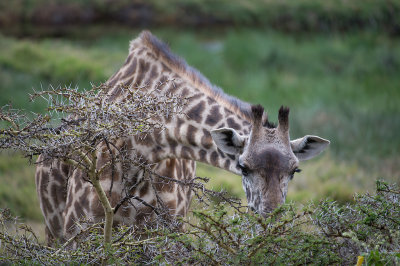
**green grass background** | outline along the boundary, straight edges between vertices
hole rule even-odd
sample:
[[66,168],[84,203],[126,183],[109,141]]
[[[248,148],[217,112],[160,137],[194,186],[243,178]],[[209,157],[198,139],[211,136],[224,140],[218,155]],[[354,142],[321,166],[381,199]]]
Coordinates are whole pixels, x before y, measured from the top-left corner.
[[[261,27],[256,28],[232,27],[205,29],[185,29],[173,27],[156,27],[149,30],[169,43],[173,51],[187,60],[189,64],[197,68],[214,83],[230,94],[249,102],[262,104],[269,113],[269,117],[276,121],[278,108],[282,105],[290,106],[291,137],[296,138],[308,134],[318,135],[332,141],[329,149],[317,158],[301,164],[302,172],[296,176],[289,186],[288,200],[302,203],[329,197],[342,203],[352,200],[354,192],[373,191],[375,179],[380,178],[399,183],[400,174],[400,38],[370,30],[342,32],[287,33]],[[45,107],[43,102],[30,103],[28,94],[34,89],[69,85],[89,88],[91,82],[96,84],[105,80],[121,66],[127,56],[129,41],[137,36],[140,30],[126,27],[98,25],[78,29],[72,27],[63,37],[19,38],[0,33],[0,106],[11,102],[14,107],[42,113]],[[0,208],[9,207],[17,215],[28,220],[41,221],[41,216],[34,186],[34,167],[19,155],[3,152],[0,156]],[[217,189],[225,189],[236,196],[244,198],[240,177],[199,163],[197,175],[211,178],[208,186]]]

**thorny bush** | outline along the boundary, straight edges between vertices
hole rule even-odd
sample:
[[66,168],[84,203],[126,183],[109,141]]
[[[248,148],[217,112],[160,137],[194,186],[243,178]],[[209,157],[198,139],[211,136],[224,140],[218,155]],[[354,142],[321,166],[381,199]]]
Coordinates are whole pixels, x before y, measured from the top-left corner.
[[[329,200],[322,201],[318,204],[310,204],[304,207],[297,207],[292,204],[286,204],[278,208],[265,218],[250,213],[244,212],[245,208],[232,208],[224,201],[213,207],[210,198],[202,197],[202,201],[210,204],[192,212],[192,217],[176,220],[186,224],[184,230],[179,230],[158,220],[144,227],[119,227],[114,229],[112,245],[109,249],[102,249],[101,224],[90,225],[79,237],[79,247],[71,251],[61,246],[52,248],[45,246],[38,241],[32,230],[11,217],[7,210],[2,210],[0,218],[0,259],[6,262],[51,264],[62,263],[81,263],[88,264],[99,263],[102,258],[108,258],[109,264],[159,264],[175,264],[179,263],[223,265],[238,264],[288,264],[292,265],[307,264],[355,264],[358,256],[363,256],[368,265],[395,265],[400,263],[400,188],[377,180],[377,191],[375,195],[366,194],[354,196],[356,202],[343,206]],[[9,232],[11,227],[16,232]]]
[[[108,99],[112,98],[109,85],[103,84],[98,87],[94,86],[90,89],[81,91],[77,88],[65,87],[36,92],[31,95],[31,100],[41,97],[47,101],[48,106],[46,115],[32,113],[28,115],[20,110],[15,110],[9,105],[0,108],[0,121],[7,121],[11,126],[0,130],[0,149],[7,149],[20,151],[29,156],[42,154],[45,158],[76,159],[75,151],[82,150],[86,151],[94,149],[99,143],[105,141],[111,144],[117,139],[135,135],[149,133],[155,130],[162,130],[164,126],[161,117],[180,113],[187,100],[177,95],[160,95],[154,93],[162,83],[150,90],[120,84],[118,88],[121,93],[125,94],[125,101],[113,101]],[[175,82],[173,80],[168,80],[163,83]]]
[[[232,199],[224,193],[207,190],[202,182],[204,178],[182,181],[160,176],[165,182],[174,182],[192,189],[199,206],[188,218],[170,217],[167,210],[154,209],[155,219],[142,226],[123,226],[112,228],[113,213],[119,206],[110,206],[104,191],[99,184],[99,178],[104,167],[114,167],[117,163],[131,167],[149,167],[140,164],[140,158],[130,157],[123,151],[112,145],[120,138],[164,129],[158,117],[181,113],[185,99],[171,95],[156,97],[150,92],[122,85],[118,88],[125,91],[129,102],[107,101],[109,88],[103,86],[82,92],[77,89],[63,88],[33,93],[32,98],[44,96],[49,103],[48,114],[28,116],[8,106],[0,109],[0,120],[6,121],[10,127],[0,130],[0,149],[12,149],[21,151],[28,157],[39,154],[45,159],[56,159],[63,160],[87,173],[98,194],[106,215],[105,223],[94,223],[82,220],[75,224],[80,227],[80,232],[65,243],[49,247],[40,243],[32,230],[10,215],[9,210],[0,210],[0,262],[31,264],[105,264],[211,264],[215,265],[224,264],[355,264],[358,255],[364,256],[368,264],[400,264],[400,213],[399,188],[378,180],[376,195],[357,195],[355,203],[342,206],[332,201],[326,200],[316,205],[310,204],[302,208],[291,204],[283,205],[264,218],[248,212],[239,200]],[[96,170],[96,146],[104,142],[117,152],[103,168]],[[73,241],[75,249],[69,248]]]
[[[107,84],[81,91],[76,88],[52,88],[46,91],[34,92],[31,98],[43,97],[48,103],[47,115],[35,114],[27,115],[20,110],[13,110],[10,105],[0,109],[0,121],[5,121],[6,127],[0,129],[0,149],[17,150],[31,159],[35,155],[40,155],[36,164],[57,160],[67,164],[83,172],[82,178],[93,186],[104,210],[105,221],[104,226],[104,242],[107,249],[111,243],[113,219],[114,214],[124,202],[112,207],[100,180],[105,171],[111,170],[112,179],[109,192],[111,198],[115,169],[121,168],[122,180],[127,182],[126,174],[133,170],[137,172],[149,168],[147,162],[140,157],[134,149],[124,144],[124,140],[135,135],[145,136],[155,130],[164,130],[163,118],[168,118],[174,115],[182,114],[182,109],[187,100],[175,94],[159,94],[159,88],[167,83],[174,85],[175,80],[171,79],[157,84],[151,88],[120,84],[113,87]],[[104,156],[102,146],[106,151],[108,160],[99,167],[98,163],[99,153]],[[133,198],[127,195],[123,201]]]

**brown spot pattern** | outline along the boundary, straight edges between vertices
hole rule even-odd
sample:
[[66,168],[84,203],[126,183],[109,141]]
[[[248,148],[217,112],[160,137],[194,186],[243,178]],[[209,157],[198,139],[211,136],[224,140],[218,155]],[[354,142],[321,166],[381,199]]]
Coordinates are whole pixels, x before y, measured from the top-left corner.
[[75,228],[75,224],[73,220],[73,219],[70,218],[70,220],[69,218],[66,224],[66,231],[71,233],[72,232],[73,232]]
[[137,78],[135,83],[139,86],[142,86],[143,80],[148,71],[150,67],[150,63],[145,61],[144,59],[139,59],[139,61],[138,68],[139,66]]
[[137,66],[137,58],[134,58],[132,63],[129,64],[125,71],[125,72],[121,78],[120,76],[120,79],[124,79],[130,76],[133,76],[135,73]]
[[213,106],[208,116],[207,117],[205,122],[207,125],[214,126],[222,119],[222,116],[219,110],[219,107],[217,106]]
[[187,139],[189,144],[195,147],[197,146],[196,140],[195,140],[197,129],[197,128],[191,125],[189,125],[187,131]]
[[184,90],[181,91],[181,95],[182,97],[186,97],[189,93],[189,91],[186,87],[182,89]]
[[205,103],[204,101],[200,101],[200,102],[188,111],[187,114],[189,118],[199,123],[202,121],[202,113],[205,108]]
[[59,220],[57,216],[53,217],[50,221],[50,225],[51,223],[52,229],[56,232],[57,232],[61,231],[62,227]]
[[225,159],[224,167],[225,169],[229,169],[230,165],[230,161],[228,158],[226,161]]
[[215,151],[213,151],[210,156],[210,162],[213,163],[217,162],[218,160],[218,153]]
[[145,182],[140,189],[139,193],[139,197],[141,197],[141,198],[145,196],[148,192],[149,188],[149,183],[147,182]]
[[158,66],[157,65],[153,65],[151,69],[150,79],[156,81],[160,75],[160,73],[158,69]]
[[203,149],[202,148],[199,152],[199,156],[201,161],[203,162],[207,162],[206,155],[207,157],[207,151]]
[[176,148],[178,144],[178,142],[174,140],[174,139],[169,136],[167,136],[167,140],[170,150],[171,148],[172,153],[175,153],[176,152]]
[[114,74],[115,75],[111,77],[107,83],[108,83],[108,85],[112,87],[116,85],[116,83],[120,80],[121,74],[122,76],[121,72],[118,72]]
[[204,129],[203,130],[203,135],[201,139],[201,145],[206,149],[208,149],[212,147],[213,143],[212,138],[210,132]]
[[177,118],[177,123],[175,128],[174,131],[175,136],[179,136],[180,135],[179,132],[181,127],[184,123],[185,121],[183,119],[179,118]]
[[88,206],[89,202],[88,199],[89,193],[89,189],[90,191],[89,187],[86,187],[84,191],[84,192],[79,199],[79,201],[82,205],[83,206]]
[[227,120],[228,126],[236,130],[242,129],[241,128],[241,126],[237,123],[235,122],[233,118],[228,118]]
[[184,146],[183,148],[182,146],[181,154],[182,158],[188,159],[192,159],[195,158],[193,149],[192,149],[189,147]]
[[75,202],[74,207],[75,212],[77,217],[83,217],[85,213],[82,208],[81,205],[81,203],[79,202]]

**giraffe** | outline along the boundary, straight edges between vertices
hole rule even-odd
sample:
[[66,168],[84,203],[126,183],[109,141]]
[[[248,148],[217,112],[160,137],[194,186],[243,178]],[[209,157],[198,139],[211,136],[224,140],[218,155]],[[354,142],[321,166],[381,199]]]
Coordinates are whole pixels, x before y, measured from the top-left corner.
[[[143,136],[134,136],[118,140],[117,147],[128,146],[153,166],[152,172],[157,175],[134,168],[124,177],[119,169],[113,176],[110,171],[104,171],[100,179],[101,184],[105,190],[110,189],[111,175],[113,186],[108,196],[113,207],[127,194],[137,197],[124,203],[115,214],[114,219],[115,224],[137,224],[149,222],[154,216],[154,206],[163,202],[171,214],[185,216],[188,211],[192,196],[190,190],[175,183],[161,180],[156,175],[166,176],[179,180],[189,180],[195,177],[196,161],[204,163],[227,170],[241,176],[249,207],[264,216],[285,201],[289,182],[298,170],[299,161],[311,159],[320,153],[329,145],[329,141],[317,136],[308,135],[295,140],[290,140],[289,131],[289,109],[284,107],[279,110],[277,126],[270,122],[262,106],[249,104],[226,94],[219,88],[213,85],[199,72],[170,51],[169,47],[148,31],[144,31],[130,43],[129,54],[124,64],[106,83],[109,88],[107,101],[128,101],[121,84],[148,90],[155,94],[162,93],[180,95],[188,100],[183,111],[185,115],[166,116],[161,118],[165,128]],[[59,160],[51,160],[37,165],[36,172],[36,185],[41,209],[45,219],[47,241],[51,243],[55,239],[63,241],[77,233],[76,222],[83,217],[88,217],[95,221],[101,221],[104,217],[103,209],[91,184],[83,179],[83,173]],[[104,145],[100,145],[97,150],[98,169],[108,160]],[[38,162],[43,158],[39,155]]]

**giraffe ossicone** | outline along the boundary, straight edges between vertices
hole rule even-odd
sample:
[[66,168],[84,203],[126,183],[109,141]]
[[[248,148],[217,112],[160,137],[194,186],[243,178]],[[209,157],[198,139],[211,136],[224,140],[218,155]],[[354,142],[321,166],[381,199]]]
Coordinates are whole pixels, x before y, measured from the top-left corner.
[[[224,169],[242,176],[243,184],[249,206],[257,212],[264,215],[285,201],[288,183],[298,169],[298,161],[311,159],[327,147],[329,141],[316,136],[308,136],[291,141],[289,135],[289,109],[282,107],[279,112],[277,127],[269,122],[267,115],[262,107],[249,104],[226,94],[219,88],[213,85],[197,70],[187,65],[185,61],[172,53],[168,46],[146,31],[130,43],[129,54],[124,64],[106,83],[108,88],[106,100],[119,102],[130,101],[121,85],[148,91],[154,95],[158,93],[180,95],[188,100],[182,111],[185,115],[167,116],[160,118],[165,126],[164,130],[157,130],[145,136],[133,136],[119,140],[114,144],[118,147],[125,146],[129,147],[148,164],[152,164],[152,173],[136,169],[124,174],[118,164],[111,178],[111,170],[102,172],[100,182],[114,207],[127,195],[134,196],[122,205],[115,214],[114,221],[118,224],[139,224],[151,220],[154,215],[154,209],[148,206],[165,205],[172,215],[186,215],[192,198],[191,189],[160,179],[159,175],[185,181],[195,177],[195,160]],[[96,194],[90,183],[85,181],[82,171],[74,168],[59,160],[55,160],[36,166],[36,183],[41,209],[45,218],[47,239],[66,239],[77,233],[75,222],[84,217],[88,217],[95,222],[104,219],[104,213]],[[109,159],[100,144],[97,150],[98,166],[99,170]]]

